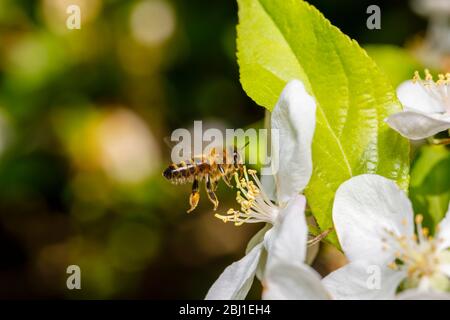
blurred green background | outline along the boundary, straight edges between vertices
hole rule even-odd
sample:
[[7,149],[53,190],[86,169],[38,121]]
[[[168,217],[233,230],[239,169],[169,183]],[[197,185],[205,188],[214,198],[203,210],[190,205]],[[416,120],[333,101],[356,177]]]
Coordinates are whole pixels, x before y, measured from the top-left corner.
[[[0,0],[0,298],[202,298],[225,266],[242,256],[247,242],[260,226],[243,226],[238,228],[215,219],[203,194],[197,211],[186,215],[190,186],[172,186],[160,174],[170,162],[170,150],[163,141],[176,128],[193,126],[193,120],[203,120],[206,126],[224,128],[239,128],[255,125],[264,118],[264,112],[247,97],[240,86],[235,51],[235,26],[237,22],[237,3],[233,0],[132,0]],[[410,11],[407,1],[384,1],[338,0],[332,1],[312,1],[333,23],[362,44],[388,44],[401,46],[425,31],[427,21]],[[403,61],[407,55],[412,62],[394,72],[393,85],[409,77],[419,63],[401,48],[372,46],[371,50],[387,68],[398,68],[386,51],[392,51]],[[366,7],[378,3],[382,9],[382,30],[366,29]],[[72,264],[80,265],[82,291],[66,289],[66,267]],[[81,30],[68,30],[66,8],[71,3],[81,7]],[[234,193],[220,185],[221,211],[234,205]],[[252,297],[258,297],[256,287]]]

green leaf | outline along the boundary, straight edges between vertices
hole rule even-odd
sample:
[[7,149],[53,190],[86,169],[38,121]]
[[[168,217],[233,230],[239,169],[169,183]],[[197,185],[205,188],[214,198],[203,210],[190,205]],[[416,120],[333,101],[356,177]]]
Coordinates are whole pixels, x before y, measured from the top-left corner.
[[445,215],[448,209],[450,198],[450,152],[443,146],[424,146],[420,151],[411,171],[410,198],[412,200],[415,212],[423,214],[425,219],[424,224],[433,232],[436,226],[442,219]]
[[[318,10],[301,0],[238,0],[239,8],[239,19],[237,43],[241,82],[246,93],[259,104],[271,110],[275,104],[283,88],[288,81],[295,78],[302,80],[309,91],[316,98],[318,107],[316,130],[313,145],[314,173],[306,192],[310,207],[322,230],[332,227],[331,211],[335,192],[339,185],[351,177],[365,173],[376,173],[395,180],[404,189],[408,187],[409,159],[409,143],[393,131],[385,124],[384,119],[390,114],[401,111],[401,107],[388,80],[360,46],[329,23]],[[329,240],[338,245],[335,232]]]

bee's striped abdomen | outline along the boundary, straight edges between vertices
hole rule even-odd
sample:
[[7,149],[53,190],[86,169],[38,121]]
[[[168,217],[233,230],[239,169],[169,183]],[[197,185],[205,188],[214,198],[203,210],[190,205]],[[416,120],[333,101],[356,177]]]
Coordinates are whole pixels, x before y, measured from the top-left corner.
[[163,172],[163,176],[167,179],[173,183],[178,184],[188,183],[189,182],[193,182],[194,178],[196,177],[201,180],[208,171],[211,166],[207,163],[203,162],[193,159],[195,160],[188,160],[179,164],[172,164]]

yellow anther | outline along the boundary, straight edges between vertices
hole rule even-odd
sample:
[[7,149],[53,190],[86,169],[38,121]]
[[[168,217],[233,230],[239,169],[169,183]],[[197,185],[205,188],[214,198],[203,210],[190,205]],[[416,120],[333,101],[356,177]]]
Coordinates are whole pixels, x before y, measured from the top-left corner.
[[394,262],[392,262],[388,264],[388,267],[393,270],[397,270],[398,267],[396,263]]
[[423,220],[423,216],[421,214],[417,214],[415,218],[416,225],[417,224],[422,224]]
[[437,86],[448,85],[450,84],[450,73],[442,74],[438,74],[438,79],[435,83],[433,76],[429,70],[430,69],[425,69],[424,73],[425,75],[425,81],[422,81],[421,74],[417,71],[414,72],[413,80],[412,78],[413,83],[420,82],[423,86],[428,87],[432,86],[434,84],[439,85]]
[[421,77],[419,72],[417,71],[414,72],[413,82],[416,83],[416,82],[421,80]]
[[215,214],[215,217],[221,220],[225,223],[229,222],[228,221],[228,217],[220,215],[221,214]]
[[440,74],[438,75],[439,79],[437,82],[438,85],[445,85],[447,84],[447,80],[445,75],[444,74]]

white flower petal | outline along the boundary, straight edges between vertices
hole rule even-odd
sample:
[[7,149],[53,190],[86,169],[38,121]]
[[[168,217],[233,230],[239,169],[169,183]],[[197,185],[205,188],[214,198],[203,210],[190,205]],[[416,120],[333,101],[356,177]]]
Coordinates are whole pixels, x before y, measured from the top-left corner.
[[415,289],[412,289],[404,291],[397,295],[397,300],[450,300],[450,294],[448,293],[432,291],[426,291]]
[[406,274],[400,271],[394,271],[382,265],[373,265],[367,261],[356,261],[348,264],[325,277],[322,282],[332,297],[336,299],[349,300],[393,299],[397,288],[402,280],[406,277]]
[[[288,83],[281,94],[278,102],[274,108],[271,115],[272,138],[271,139],[273,153],[272,156],[272,168],[276,181],[278,204],[284,204],[295,195],[301,192],[307,185],[310,179],[312,172],[312,166],[311,145],[315,128],[316,103],[313,97],[308,94],[305,89],[303,84],[297,80],[293,80]],[[277,130],[279,139],[276,139],[275,132]]]
[[333,219],[339,240],[345,254],[350,261],[365,260],[371,260],[376,263],[389,263],[393,258],[394,252],[387,250],[383,250],[382,238],[386,237],[386,230],[390,230],[399,235],[411,236],[414,230],[413,217],[413,210],[410,202],[405,193],[398,188],[395,182],[378,175],[367,174],[354,177],[343,183],[336,192],[333,209]]
[[[277,201],[276,190],[275,178],[271,166],[271,162],[266,160],[268,165],[263,165],[260,171],[261,175],[261,183],[265,192],[269,199],[275,202]],[[268,131],[269,135],[267,141],[268,145],[271,144],[271,113],[266,109],[265,113],[264,126]]]
[[270,300],[320,300],[331,299],[321,282],[320,277],[311,267],[303,264],[296,264],[288,262],[283,263],[280,261],[269,270],[266,274],[263,291],[263,299]]
[[439,100],[435,99],[429,94],[425,91],[424,87],[417,82],[415,83],[410,80],[403,83],[398,87],[397,91],[397,95],[400,101],[403,105],[406,110],[404,111],[417,111],[423,113],[442,113],[446,111],[444,106]]
[[[272,225],[268,223],[252,237],[249,242],[246,249],[246,254],[247,254],[257,245],[262,243],[266,235],[266,233],[269,233],[269,237],[270,236]],[[263,277],[264,271],[266,263],[267,257],[267,251],[263,248],[257,268],[256,272],[256,276],[260,281]]]
[[439,249],[441,250],[446,249],[450,247],[450,202],[449,205],[448,210],[444,218],[439,224],[439,230],[436,238],[440,239],[441,243],[439,243]]
[[247,245],[246,250],[246,254],[248,254],[252,249],[263,241],[265,237],[266,232],[268,232],[272,227],[272,225],[268,223],[266,223],[266,225],[257,232],[250,240]]
[[275,178],[273,174],[269,175],[261,174],[261,182],[264,191],[270,200],[275,201],[277,201],[276,189]]
[[405,137],[414,140],[423,139],[434,135],[442,131],[444,131],[450,128],[450,116],[443,114],[425,114],[413,111],[404,111],[391,115],[385,120],[391,128],[395,130]]
[[205,298],[207,300],[240,300],[245,298],[252,285],[255,274],[263,247],[262,242],[256,246],[243,258],[227,267],[212,286],[209,290]]
[[288,203],[286,207],[280,211],[279,216],[275,224],[268,234],[267,232],[266,235],[265,244],[268,254],[266,269],[270,269],[272,264],[277,262],[277,260],[286,261],[290,261],[293,263],[303,264],[306,256],[308,230],[304,213],[306,202],[306,198],[302,195],[297,195]]
[[442,264],[439,266],[439,270],[441,273],[449,278],[450,278],[450,264]]

